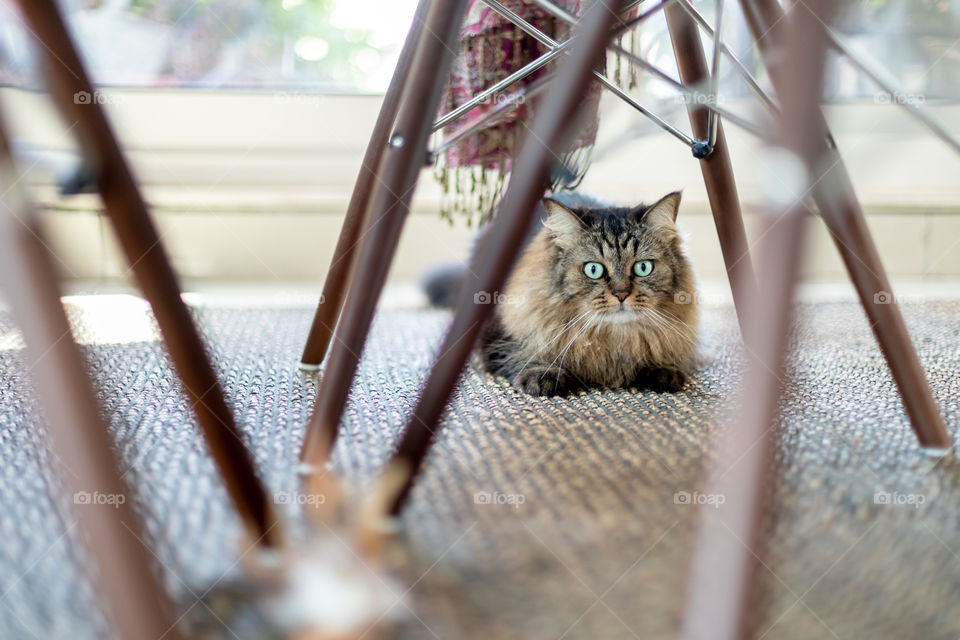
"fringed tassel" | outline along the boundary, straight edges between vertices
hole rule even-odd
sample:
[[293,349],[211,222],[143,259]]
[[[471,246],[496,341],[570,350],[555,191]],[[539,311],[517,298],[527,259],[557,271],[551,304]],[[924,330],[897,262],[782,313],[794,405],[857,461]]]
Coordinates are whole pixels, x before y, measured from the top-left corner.
[[441,190],[440,203],[440,210],[441,218],[445,219],[452,225],[453,219],[449,204],[449,170],[446,166],[443,154],[438,154],[434,160],[433,175]]
[[[643,25],[639,25],[630,31],[629,36],[630,40],[629,51],[636,57],[641,57],[642,51],[642,44],[639,30]],[[629,78],[629,83],[628,88],[631,89],[638,87],[640,76],[639,68],[635,64],[627,63]]]
[[[619,53],[615,54],[615,59],[614,82],[619,86],[623,87],[623,79],[622,75],[623,69],[623,62],[622,57]],[[616,43],[618,47],[622,48],[624,40],[622,35],[617,37]]]
[[[637,87],[641,76],[637,66],[624,59],[622,54],[614,52],[608,52],[606,59],[606,74],[608,78],[622,88],[629,90]],[[629,52],[635,56],[640,57],[642,49],[641,37],[639,31],[640,25],[625,34],[618,36],[616,42],[617,46]],[[610,57],[614,58],[611,64]]]
[[437,164],[434,169],[434,174],[441,188],[441,217],[453,226],[455,216],[464,219],[468,227],[472,227],[475,223],[482,225],[492,218],[503,194],[509,174],[501,167],[464,166],[452,168]]
[[[510,161],[517,153],[520,141],[526,137],[527,127],[511,119],[482,130],[435,157],[433,173],[441,189],[440,209],[442,217],[452,224],[455,216],[464,218],[468,226],[487,223],[492,218],[507,187],[510,175]],[[496,27],[489,33],[463,41],[461,54],[469,87],[486,87],[500,80],[529,60],[545,53],[540,46],[519,29]],[[589,167],[592,145],[564,154],[563,161],[569,171],[551,177],[550,190],[577,188]],[[637,75],[632,66],[616,56],[616,61],[604,61],[602,72],[623,87],[626,82],[635,87]],[[537,16],[531,20],[542,31],[562,40],[558,32],[566,28],[551,17]],[[622,47],[629,39],[630,50],[640,42],[631,32],[617,39]],[[524,121],[529,123],[534,117],[534,104],[526,103]],[[447,91],[447,111],[455,109],[453,92]],[[507,66],[497,59],[505,49],[509,50]]]

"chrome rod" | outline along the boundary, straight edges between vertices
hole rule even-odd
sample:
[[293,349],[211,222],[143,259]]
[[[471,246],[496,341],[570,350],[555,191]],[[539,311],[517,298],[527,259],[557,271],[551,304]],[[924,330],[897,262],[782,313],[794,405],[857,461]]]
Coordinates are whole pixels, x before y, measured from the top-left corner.
[[[623,22],[613,30],[613,36],[619,35],[640,23],[667,6],[677,0],[661,0],[660,3],[635,17]],[[547,0],[529,0],[534,4],[540,7],[555,17],[564,21],[571,25],[577,24],[578,20],[575,16],[555,5]],[[644,0],[634,0],[626,5],[620,13],[625,13],[631,10],[640,4]]]
[[491,111],[482,115],[479,119],[467,126],[453,133],[450,137],[446,138],[435,148],[431,152],[431,156],[441,153],[466,137],[474,133],[483,126],[506,115],[520,104],[542,92],[548,85],[549,81],[553,78],[553,73],[536,81],[528,87],[516,93],[516,100],[499,104]]
[[[713,39],[714,42],[709,95],[713,98],[715,104],[719,104],[719,69],[721,53],[722,37],[722,28],[723,0],[716,0],[716,24]],[[711,150],[716,143],[718,124],[718,119],[716,110],[710,110],[708,114],[708,140]]]
[[[496,0],[481,0],[502,17],[513,23],[534,38],[551,49],[557,48],[560,44],[542,32],[518,14],[514,12]],[[568,22],[568,24],[577,24],[575,17],[572,22]],[[561,18],[561,20],[566,20],[566,18]]]
[[437,131],[466,113],[475,106],[483,102],[494,94],[524,78],[565,52],[572,40],[568,40],[554,49],[534,60],[512,74],[483,91],[467,102],[441,117],[433,126],[432,131]]
[[[518,82],[558,56],[570,42],[558,43],[496,0],[482,0],[499,14],[552,50],[490,87],[456,109],[443,116],[434,124],[433,131],[439,130],[491,96]],[[677,81],[653,65],[619,46],[611,44],[608,48],[650,73],[657,78],[694,99],[710,111],[712,115],[718,115],[754,135],[764,137],[767,132],[762,128],[718,106],[710,96]],[[594,72],[594,77],[606,88],[686,145],[692,146],[695,142],[692,138],[646,108],[610,80],[598,72]],[[484,124],[501,115],[505,111],[497,109],[464,130],[457,132],[435,149],[432,153],[439,153],[477,130]],[[755,82],[747,69],[721,41],[721,49],[748,80],[748,84],[756,91],[770,109],[777,113],[777,107]],[[576,24],[576,18],[546,0],[530,0],[560,19]],[[628,22],[626,26],[633,26],[676,0],[664,0],[656,6]],[[713,30],[694,9],[691,15],[712,34]],[[678,0],[688,11],[692,10],[685,0]],[[629,4],[626,11],[638,5],[639,0]],[[505,107],[509,111],[517,106],[513,104]],[[534,94],[521,94],[530,97]]]
[[678,81],[657,67],[629,51],[614,45],[613,50],[624,58],[631,64],[635,65],[648,72],[656,78],[688,96],[695,101],[697,105],[715,112],[726,120],[750,133],[763,138],[767,137],[768,131],[761,127],[713,103],[709,95]]
[[663,129],[678,139],[685,143],[688,147],[692,147],[696,141],[676,127],[670,124],[644,107],[638,102],[614,83],[605,77],[595,72],[602,85]]
[[[721,43],[721,49],[755,95],[761,100],[771,113],[775,115],[779,114],[779,108],[770,96],[760,86],[752,74],[727,45]],[[714,29],[704,17],[690,4],[689,0],[676,0],[710,37],[714,35]]]
[[[609,49],[650,73],[677,90],[686,94],[711,111],[712,114],[718,114],[732,123],[759,137],[765,137],[767,132],[762,128],[720,107],[708,96],[677,81],[653,65],[631,52],[615,44],[609,44]],[[506,12],[502,13],[493,5],[500,5],[496,0],[483,1],[507,19],[512,21],[516,20],[516,24],[539,40],[543,34],[537,34],[535,28],[513,12],[503,7]],[[659,126],[664,127],[665,121],[641,107],[631,98],[616,86],[611,87],[604,83],[610,90],[656,122]],[[554,15],[574,26],[578,19],[559,9]],[[546,0],[532,0],[535,4],[553,13],[547,6],[557,8]],[[666,0],[644,14],[648,15],[668,5],[672,0]],[[694,142],[690,136],[683,134],[681,140],[692,146]],[[732,60],[746,71],[745,67],[732,54],[728,53]],[[669,132],[674,134],[675,128],[667,124]],[[771,101],[770,105],[776,113],[776,108]],[[639,3],[631,3],[630,8]],[[711,146],[715,143],[715,134]]]
[[[761,137],[765,136],[767,132],[746,120],[720,107],[703,94],[676,80],[650,63],[617,45],[611,44],[608,49],[622,56],[676,89],[692,97],[714,114],[719,115],[751,133]],[[752,75],[746,67],[720,39],[720,51],[725,54],[743,76],[746,82],[774,115],[779,114],[779,109],[756,82]],[[546,0],[531,0],[536,4],[572,25],[576,24],[577,20],[574,16],[556,7]],[[714,30],[700,13],[695,10],[687,0],[677,0],[697,23],[713,37]],[[648,15],[675,0],[668,0],[647,12]],[[635,7],[640,2],[631,2],[627,9]],[[716,134],[714,129],[711,146],[715,143]],[[712,92],[715,98],[717,92],[715,87]],[[718,68],[716,61],[713,68]]]
[[[532,3],[538,6],[555,17],[572,24],[577,22],[576,17],[560,7],[547,0],[531,0]],[[621,15],[630,11],[642,3],[645,0],[633,0],[626,4],[620,12]]]
[[616,34],[618,35],[634,27],[644,21],[657,12],[664,9],[676,0],[660,0],[662,1],[653,7],[633,18],[628,20],[620,25],[615,30]]
[[577,22],[576,17],[562,8],[546,0],[532,0],[532,3],[538,6],[553,16],[570,24],[573,24]]
[[[672,125],[641,105],[641,104],[601,73],[594,71],[593,76],[602,85],[652,121],[666,131],[689,146],[692,146],[695,142],[692,138],[676,127]],[[523,18],[503,5],[497,0],[483,0],[483,2],[500,15],[523,30],[546,46],[552,49],[551,54],[563,46],[539,30]],[[653,11],[667,5],[671,0],[664,0]],[[575,18],[573,24],[577,24]]]
[[891,102],[897,104],[905,109],[939,139],[952,148],[956,152],[960,153],[960,141],[947,131],[941,124],[912,101],[899,99],[898,96],[904,96],[906,92],[896,86],[895,83],[880,76],[887,75],[884,70],[875,67],[866,61],[856,56],[848,45],[844,43],[836,33],[827,27],[826,32],[829,44],[840,53],[848,58],[852,64],[885,92],[891,96]]

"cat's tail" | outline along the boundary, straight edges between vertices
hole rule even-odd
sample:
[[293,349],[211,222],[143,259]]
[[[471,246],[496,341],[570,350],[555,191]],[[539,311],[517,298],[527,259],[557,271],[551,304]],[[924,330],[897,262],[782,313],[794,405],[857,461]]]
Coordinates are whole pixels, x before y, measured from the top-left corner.
[[464,285],[466,273],[466,265],[451,262],[433,266],[425,273],[420,282],[423,291],[427,297],[431,306],[452,309],[456,303]]

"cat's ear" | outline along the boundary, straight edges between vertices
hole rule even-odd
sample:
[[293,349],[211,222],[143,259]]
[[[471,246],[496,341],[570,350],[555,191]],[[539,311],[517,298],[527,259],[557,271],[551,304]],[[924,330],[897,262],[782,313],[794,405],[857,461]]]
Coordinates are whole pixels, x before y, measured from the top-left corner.
[[554,200],[549,198],[544,198],[542,202],[547,215],[544,225],[550,232],[552,237],[561,244],[578,236],[583,226],[583,222],[574,211]]
[[634,213],[647,228],[654,231],[676,231],[675,223],[681,199],[681,192],[672,192],[648,207],[640,206],[635,209]]

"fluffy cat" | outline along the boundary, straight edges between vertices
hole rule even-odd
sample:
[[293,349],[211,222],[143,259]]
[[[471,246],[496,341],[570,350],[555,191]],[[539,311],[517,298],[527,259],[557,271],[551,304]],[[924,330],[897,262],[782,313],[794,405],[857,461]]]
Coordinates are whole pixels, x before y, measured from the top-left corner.
[[[509,379],[516,388],[534,395],[563,395],[587,388],[636,387],[675,392],[684,387],[696,344],[697,309],[694,277],[675,224],[681,194],[673,192],[650,206],[612,207],[580,194],[566,193],[543,199],[544,218],[534,228],[480,341],[480,350],[486,370]],[[456,277],[449,269],[424,284],[435,303],[453,300]]]

